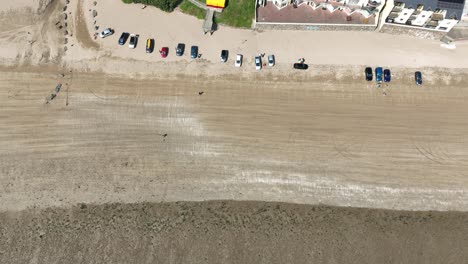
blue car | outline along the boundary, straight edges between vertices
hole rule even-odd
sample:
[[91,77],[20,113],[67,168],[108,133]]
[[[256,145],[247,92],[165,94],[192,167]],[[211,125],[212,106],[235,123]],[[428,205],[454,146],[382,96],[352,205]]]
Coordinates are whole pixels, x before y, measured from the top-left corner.
[[376,69],[375,67],[376,82],[381,83],[382,81],[383,70],[382,67],[377,67]]
[[391,80],[391,73],[389,69],[385,69],[384,72],[384,82],[390,82]]

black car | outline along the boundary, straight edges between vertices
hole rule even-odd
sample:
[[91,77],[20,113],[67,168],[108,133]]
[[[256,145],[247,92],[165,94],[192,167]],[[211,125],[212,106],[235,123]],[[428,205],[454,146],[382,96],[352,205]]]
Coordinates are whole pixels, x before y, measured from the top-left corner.
[[306,70],[308,69],[308,65],[304,63],[294,63],[293,68],[294,66],[294,69]]
[[226,62],[228,59],[228,50],[222,50],[221,53],[221,57],[220,55],[221,61],[222,62]]
[[373,79],[373,72],[371,67],[366,67],[365,70],[365,75],[366,81],[372,81]]
[[191,58],[197,58],[198,56],[198,46],[191,46]]
[[418,71],[416,72],[415,73],[415,81],[417,85],[422,85],[422,73]]
[[123,32],[120,37],[118,41],[119,46],[120,45],[124,45],[128,38],[129,38],[130,34],[126,32]]
[[185,48],[185,44],[181,43],[178,43],[177,47],[176,48],[176,55],[178,56],[182,56],[184,52]]
[[391,73],[389,69],[385,69],[384,72],[384,82],[390,82],[391,80]]

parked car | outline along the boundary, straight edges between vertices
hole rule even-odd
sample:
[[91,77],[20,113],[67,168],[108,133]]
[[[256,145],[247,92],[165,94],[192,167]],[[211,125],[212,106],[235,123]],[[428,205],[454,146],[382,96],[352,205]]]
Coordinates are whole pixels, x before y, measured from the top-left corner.
[[114,34],[114,30],[109,28],[104,29],[101,33],[100,31],[99,35],[102,38],[104,38],[113,34]]
[[191,58],[197,58],[198,56],[198,46],[191,46]]
[[221,57],[220,55],[221,62],[226,62],[228,59],[228,52],[229,54],[228,50],[222,50],[221,53]]
[[376,81],[377,83],[381,83],[382,81],[383,74],[383,70],[382,67],[376,67],[375,69]]
[[385,69],[384,72],[384,82],[390,82],[391,80],[391,73],[389,69]]
[[308,68],[308,65],[304,63],[294,63],[293,66],[294,69],[305,70],[309,69]]
[[365,70],[365,77],[366,81],[372,81],[373,77],[373,75],[372,68],[370,67],[366,67]]
[[236,57],[235,63],[235,67],[241,67],[243,58],[243,55],[241,54],[237,54]]
[[273,55],[269,55],[268,58],[268,65],[271,67],[275,65],[275,56]]
[[256,70],[261,70],[262,66],[261,58],[260,56],[256,56],[255,59],[255,66]]
[[422,73],[420,71],[416,71],[418,72],[415,72],[415,81],[417,85],[422,85]]
[[159,51],[161,55],[162,58],[166,58],[168,54],[169,49],[167,48],[169,47],[162,47],[160,51]]
[[131,36],[130,34],[129,47],[129,48],[134,49],[136,48],[137,44],[138,37],[136,35],[132,34]]
[[146,50],[147,53],[152,53],[154,49],[154,41],[155,43],[154,39],[147,39]]
[[178,43],[177,47],[176,48],[176,55],[178,56],[182,56],[184,52],[185,48],[185,44],[181,43]]
[[123,32],[120,37],[118,41],[119,46],[120,45],[124,45],[129,37],[131,35],[127,32]]

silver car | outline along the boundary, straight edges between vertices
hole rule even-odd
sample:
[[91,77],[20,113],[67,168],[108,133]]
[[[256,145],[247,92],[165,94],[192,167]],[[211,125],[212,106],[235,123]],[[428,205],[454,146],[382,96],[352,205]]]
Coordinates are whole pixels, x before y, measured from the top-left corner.
[[256,56],[255,59],[255,66],[256,70],[261,70],[262,66],[261,58],[260,56]]
[[104,29],[101,33],[100,31],[99,35],[102,38],[104,38],[113,34],[114,32],[115,31],[109,28]]
[[241,54],[237,54],[236,57],[235,63],[235,67],[241,67],[243,58],[243,55]]
[[273,55],[269,55],[268,58],[268,64],[271,68],[272,67],[275,65],[275,56]]

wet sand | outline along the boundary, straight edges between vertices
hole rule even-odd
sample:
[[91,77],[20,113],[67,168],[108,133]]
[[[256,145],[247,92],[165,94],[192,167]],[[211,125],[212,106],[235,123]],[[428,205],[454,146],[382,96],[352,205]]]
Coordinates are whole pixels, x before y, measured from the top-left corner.
[[43,210],[29,210],[13,213],[0,213],[0,263],[6,263],[210,263],[363,263],[465,263],[468,258],[468,214],[453,212],[411,212],[349,208],[257,202],[195,202],[94,205],[79,205],[68,209],[50,208]]

